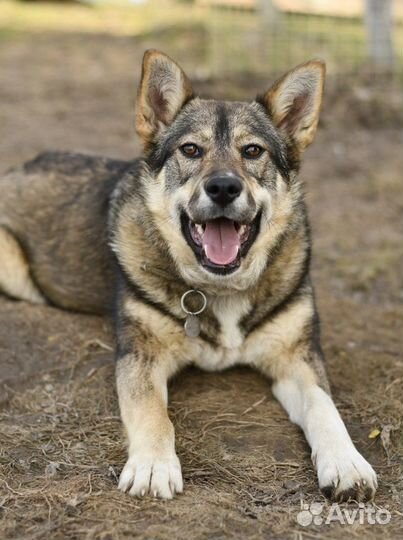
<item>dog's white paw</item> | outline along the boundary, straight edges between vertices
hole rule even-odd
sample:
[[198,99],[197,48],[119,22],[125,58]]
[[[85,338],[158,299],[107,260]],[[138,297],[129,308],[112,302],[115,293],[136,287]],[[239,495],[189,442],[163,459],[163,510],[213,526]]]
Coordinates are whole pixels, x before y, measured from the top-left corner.
[[[371,466],[356,449],[354,446],[350,445],[340,448],[335,447],[320,451],[314,456],[313,460],[316,464],[317,471],[320,489],[324,495],[332,500],[340,502],[352,499],[359,501],[373,500],[377,486],[377,479],[376,474]],[[330,447],[333,444],[329,442]]]
[[142,497],[149,493],[153,496],[165,499],[172,499],[175,494],[183,492],[183,483],[180,462],[176,455],[174,454],[168,457],[155,458],[145,455],[132,455],[126,463],[121,473],[118,487],[121,491],[126,492],[133,496]]

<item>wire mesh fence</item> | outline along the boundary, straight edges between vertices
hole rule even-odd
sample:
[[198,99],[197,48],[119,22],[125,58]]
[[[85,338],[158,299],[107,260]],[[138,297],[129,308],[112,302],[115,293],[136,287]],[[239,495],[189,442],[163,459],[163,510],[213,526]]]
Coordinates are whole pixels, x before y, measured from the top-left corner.
[[360,72],[370,76],[387,75],[397,82],[401,81],[403,70],[403,0],[341,0],[337,2],[306,0],[200,0],[200,4],[208,9],[207,25],[208,33],[208,64],[215,75],[238,72],[268,73],[266,71],[279,72],[308,58],[319,57],[326,60],[329,73],[335,75]]
[[384,80],[384,75],[400,84],[403,78],[403,0],[81,0],[77,2],[54,2],[0,0],[0,37],[16,31],[41,32],[100,33],[136,37],[150,42],[150,46],[160,47],[180,60],[190,72],[219,77],[235,74],[259,74],[278,73],[310,58],[317,57],[325,59],[330,76],[361,73],[372,79]]

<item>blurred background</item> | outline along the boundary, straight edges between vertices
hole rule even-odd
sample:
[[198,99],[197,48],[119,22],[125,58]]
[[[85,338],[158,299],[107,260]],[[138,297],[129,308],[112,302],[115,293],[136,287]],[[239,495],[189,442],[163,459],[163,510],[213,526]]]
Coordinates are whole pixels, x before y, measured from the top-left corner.
[[48,3],[35,0],[2,1],[2,32],[12,31],[102,33],[116,36],[151,37],[153,33],[159,36],[172,54],[181,55],[187,50],[193,57],[191,61],[198,75],[220,75],[239,72],[262,73],[276,72],[313,56],[326,58],[330,72],[334,74],[357,72],[376,73],[387,71],[396,75],[402,74],[403,22],[403,0],[164,0],[84,0],[76,2],[61,0]]

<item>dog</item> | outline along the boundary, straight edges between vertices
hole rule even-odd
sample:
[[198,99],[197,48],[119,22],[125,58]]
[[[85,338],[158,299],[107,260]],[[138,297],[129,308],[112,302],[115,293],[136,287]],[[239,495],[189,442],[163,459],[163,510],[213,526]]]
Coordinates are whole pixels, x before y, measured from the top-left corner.
[[372,500],[377,487],[376,473],[355,447],[332,400],[320,345],[318,316],[309,272],[311,245],[303,188],[297,174],[303,153],[316,134],[326,69],[322,61],[312,60],[291,70],[252,102],[233,102],[202,99],[194,95],[190,81],[177,63],[161,52],[149,49],[144,56],[136,106],[136,128],[144,146],[144,157],[131,162],[67,153],[46,153],[5,175],[0,182],[0,290],[14,298],[53,305],[72,310],[98,313],[113,312],[116,331],[116,379],[121,416],[128,439],[128,459],[120,475],[119,489],[137,497],[150,495],[167,499],[183,491],[181,468],[175,449],[174,428],[167,414],[167,380],[190,363],[212,372],[243,364],[257,369],[273,382],[273,392],[293,422],[301,427],[310,446],[320,489],[331,500]]

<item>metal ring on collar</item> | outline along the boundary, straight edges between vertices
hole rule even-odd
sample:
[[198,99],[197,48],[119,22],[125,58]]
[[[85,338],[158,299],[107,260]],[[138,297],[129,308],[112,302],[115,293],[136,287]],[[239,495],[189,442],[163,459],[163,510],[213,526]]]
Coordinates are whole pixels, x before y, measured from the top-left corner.
[[[193,289],[191,289],[184,293],[181,298],[181,306],[183,311],[188,315],[198,315],[202,313],[205,309],[207,304],[207,299],[204,293],[199,290]],[[197,294],[201,296],[203,302],[202,306],[199,310],[195,311],[194,312],[187,309],[185,305],[185,301],[187,297],[192,294]]]

